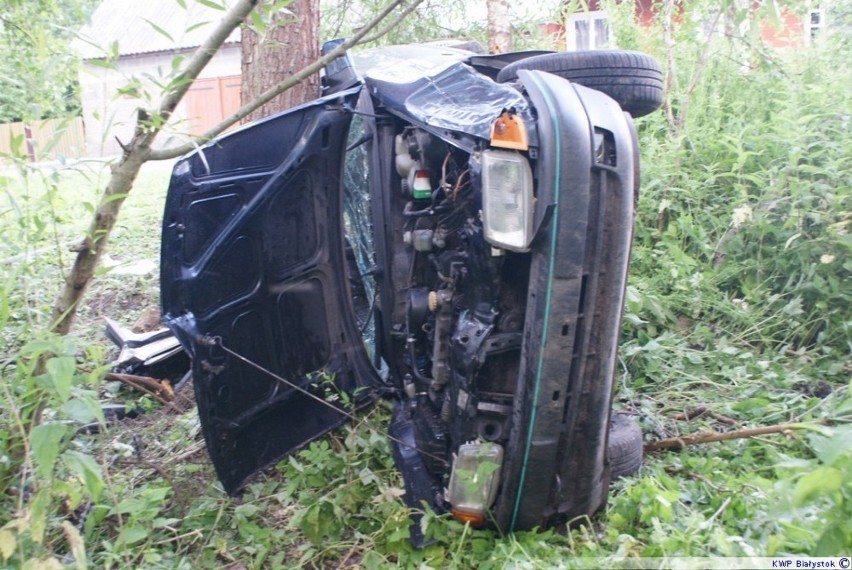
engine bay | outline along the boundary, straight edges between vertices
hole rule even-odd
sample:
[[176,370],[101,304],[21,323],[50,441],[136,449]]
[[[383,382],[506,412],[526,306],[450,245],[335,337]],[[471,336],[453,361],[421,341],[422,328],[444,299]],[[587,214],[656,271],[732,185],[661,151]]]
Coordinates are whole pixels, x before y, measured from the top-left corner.
[[402,243],[393,243],[395,282],[407,285],[394,293],[399,298],[392,316],[393,343],[399,349],[391,352],[402,355],[402,386],[418,449],[431,476],[446,484],[447,468],[461,445],[471,442],[489,442],[504,446],[509,434],[517,379],[529,273],[529,255],[495,248],[484,239],[481,190],[482,178],[481,157],[457,148],[421,129],[406,126],[394,139],[394,165],[404,206],[391,214]]

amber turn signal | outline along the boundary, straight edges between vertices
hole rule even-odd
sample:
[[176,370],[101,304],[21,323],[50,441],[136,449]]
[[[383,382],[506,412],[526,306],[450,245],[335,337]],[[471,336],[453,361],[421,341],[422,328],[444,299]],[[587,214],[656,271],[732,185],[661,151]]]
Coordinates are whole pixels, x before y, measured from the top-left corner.
[[482,513],[475,513],[469,512],[455,508],[451,508],[451,513],[454,518],[460,522],[468,524],[473,527],[479,527],[483,525],[485,521],[485,515]]
[[498,119],[492,124],[490,136],[492,146],[517,150],[529,150],[527,130],[524,124],[517,114],[504,111]]

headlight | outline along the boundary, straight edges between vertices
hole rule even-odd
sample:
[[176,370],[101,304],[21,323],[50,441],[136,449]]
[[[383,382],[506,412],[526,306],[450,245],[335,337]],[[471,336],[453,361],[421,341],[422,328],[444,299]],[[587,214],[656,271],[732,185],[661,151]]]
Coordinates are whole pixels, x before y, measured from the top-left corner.
[[500,481],[500,476],[503,460],[503,448],[498,444],[490,442],[480,443],[472,442],[461,445],[454,459],[446,498],[451,504],[451,512],[456,519],[477,526],[484,523],[487,511],[494,501]]
[[482,193],[484,238],[494,246],[515,251],[526,251],[532,239],[533,215],[534,202],[532,173],[527,159],[517,152],[489,149],[482,152]]

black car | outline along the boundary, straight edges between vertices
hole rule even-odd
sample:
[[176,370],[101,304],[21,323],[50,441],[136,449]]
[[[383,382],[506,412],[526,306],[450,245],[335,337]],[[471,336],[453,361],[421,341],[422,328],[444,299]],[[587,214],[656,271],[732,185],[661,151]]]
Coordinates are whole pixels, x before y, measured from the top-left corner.
[[656,60],[636,52],[518,53],[490,56],[455,49],[422,45],[379,48],[336,60],[326,71],[322,98],[231,132],[176,162],[164,214],[161,276],[164,319],[190,355],[198,408],[209,453],[226,492],[236,493],[254,473],[350,419],[355,412],[386,396],[395,402],[388,434],[404,481],[408,506],[452,512],[457,519],[506,531],[546,526],[598,510],[605,504],[611,476],[636,469],[641,461],[641,432],[627,417],[611,414],[614,375],[638,183],[637,137],[632,118],[654,111],[662,100],[661,71]]

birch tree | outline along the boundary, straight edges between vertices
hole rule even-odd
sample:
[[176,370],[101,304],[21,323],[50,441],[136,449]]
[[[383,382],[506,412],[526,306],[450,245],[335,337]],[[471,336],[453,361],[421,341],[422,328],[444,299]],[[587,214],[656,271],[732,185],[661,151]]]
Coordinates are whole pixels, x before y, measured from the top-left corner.
[[487,25],[489,53],[495,54],[502,53],[506,53],[512,51],[512,41],[511,20],[509,10],[509,0],[487,0]]
[[122,141],[122,155],[111,165],[109,178],[86,232],[75,249],[75,258],[54,303],[49,331],[66,335],[72,328],[78,308],[101,260],[125,199],[131,190],[143,164],[149,161],[171,159],[191,151],[221,133],[282,93],[305,81],[347,50],[362,42],[372,41],[387,33],[412,12],[424,0],[393,0],[350,38],[328,53],[261,92],[228,117],[201,135],[181,145],[163,149],[153,149],[153,143],[168,123],[176,108],[198,76],[232,32],[245,21],[256,7],[257,0],[237,0],[216,25],[210,34],[188,60],[180,73],[166,86],[164,95],[156,109],[139,108],[133,134],[129,141]]

